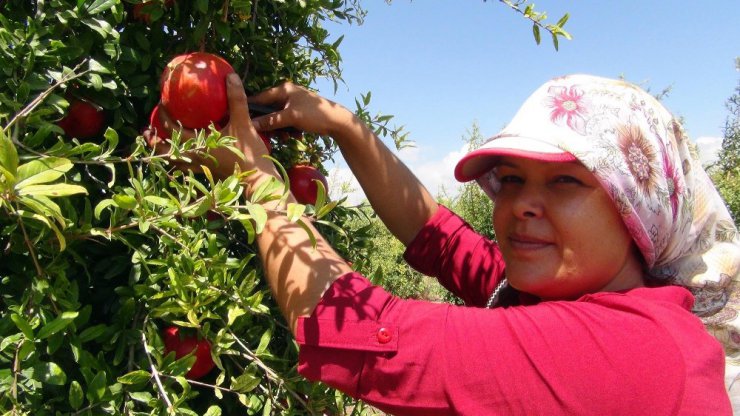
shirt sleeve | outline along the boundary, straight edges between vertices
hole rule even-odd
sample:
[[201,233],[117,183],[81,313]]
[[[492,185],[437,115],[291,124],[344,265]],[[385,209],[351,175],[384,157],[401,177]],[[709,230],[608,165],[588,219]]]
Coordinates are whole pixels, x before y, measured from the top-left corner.
[[498,245],[477,233],[471,226],[444,206],[440,206],[436,213],[425,225],[408,246],[404,254],[405,260],[419,272],[437,278],[443,286],[462,299],[468,306],[484,306],[495,288],[503,278],[504,264]]
[[612,307],[586,302],[544,302],[538,305],[488,309],[400,299],[373,285],[359,274],[351,273],[340,278],[330,287],[311,316],[299,319],[296,338],[300,346],[298,371],[308,379],[326,383],[394,415],[502,414],[513,415],[548,414],[673,414],[682,392],[685,369],[680,352],[662,326],[650,316],[628,304]]

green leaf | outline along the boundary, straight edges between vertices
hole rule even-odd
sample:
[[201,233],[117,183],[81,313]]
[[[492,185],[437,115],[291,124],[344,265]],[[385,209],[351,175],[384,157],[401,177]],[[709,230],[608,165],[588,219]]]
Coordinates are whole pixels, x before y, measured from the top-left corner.
[[255,231],[253,223],[252,225],[252,220],[250,216],[244,214],[236,215],[236,219],[242,224],[244,228],[247,233],[247,244],[253,244],[255,237]]
[[562,16],[560,20],[555,25],[562,28],[567,22],[569,18],[569,14],[567,12],[566,14]]
[[222,412],[221,408],[215,405],[213,405],[208,408],[206,412],[203,416],[221,416]]
[[84,398],[83,391],[81,386],[77,380],[73,380],[70,384],[69,395],[69,404],[73,409],[78,410],[82,406]]
[[143,403],[148,403],[153,397],[151,393],[146,391],[142,391],[144,392],[133,392],[129,393],[129,396],[134,400]]
[[110,155],[116,148],[119,142],[119,136],[115,129],[107,128],[104,134],[104,138],[106,139],[107,147],[108,147],[106,151],[103,155],[105,157]]
[[136,208],[137,204],[137,200],[132,196],[124,194],[118,194],[113,196],[113,200],[117,206],[121,208],[130,210]]
[[300,219],[305,212],[306,206],[302,204],[288,203],[287,210],[287,214],[286,214],[288,218],[291,222],[295,222]]
[[266,351],[271,339],[272,339],[272,329],[268,328],[263,334],[260,340],[260,342],[256,350],[255,351],[256,354],[261,354]]
[[558,34],[553,33],[552,36],[553,44],[556,51],[560,50],[559,49],[559,41],[557,35]]
[[333,201],[328,204],[324,205],[316,214],[316,218],[319,219],[323,218],[325,216],[329,213],[338,205],[340,201]]
[[64,251],[66,247],[66,241],[63,235],[57,226],[53,223],[49,221],[49,219],[42,215],[25,211],[26,210],[19,210],[15,213],[22,217],[36,220],[41,222],[52,230],[55,234],[60,244],[60,251]]
[[87,328],[79,334],[80,342],[84,343],[98,338],[104,334],[105,334],[107,330],[107,326],[104,324],[99,324],[91,327]]
[[53,157],[46,157],[44,158],[31,161],[18,167],[17,182],[16,189],[21,189],[27,185],[45,184],[51,182],[61,177],[74,166],[68,159]]
[[62,385],[66,384],[66,375],[60,366],[52,362],[40,362],[34,366],[34,375],[36,378],[44,383],[54,385]]
[[17,328],[23,332],[27,339],[33,340],[34,338],[33,330],[31,326],[25,318],[17,314],[13,313],[11,316],[11,320],[15,323]]
[[247,209],[255,223],[256,231],[258,234],[262,232],[267,221],[267,213],[265,209],[262,205],[256,204],[248,204]]
[[45,217],[53,217],[59,224],[61,228],[66,228],[65,218],[64,217],[59,206],[49,198],[44,196],[35,196],[27,195],[20,198],[19,199],[20,204],[26,206],[36,213]]
[[87,190],[83,186],[60,183],[61,184],[45,185],[30,185],[18,190],[18,195],[28,195],[39,196],[58,197],[79,194],[87,194]]
[[532,28],[534,37],[537,44],[539,45],[541,41],[541,37],[540,30],[539,26],[537,24],[533,24]]
[[243,315],[246,313],[244,309],[241,308],[236,305],[231,305],[228,310],[227,315],[227,320],[228,326],[231,326],[235,321],[238,317]]
[[100,34],[103,39],[110,37],[117,40],[120,36],[118,32],[104,19],[92,18],[80,20],[80,22],[86,25],[91,29]]
[[55,334],[64,329],[78,316],[79,312],[73,311],[75,312],[63,312],[60,316],[49,322],[40,329],[37,335],[37,339],[44,339],[49,337]]
[[113,7],[119,0],[95,0],[93,3],[87,6],[87,12],[91,15],[97,14],[107,10]]
[[244,393],[248,392],[260,385],[261,379],[250,373],[245,373],[232,380],[231,389],[237,392]]
[[313,232],[309,226],[302,220],[297,220],[297,224],[303,228],[306,232],[311,242],[313,248],[317,247],[317,241],[315,236]]
[[96,219],[100,219],[103,210],[111,206],[116,206],[116,202],[112,199],[107,199],[100,201],[96,206],[94,210],[94,215]]
[[105,394],[106,386],[106,375],[105,371],[100,371],[94,377],[89,384],[86,396],[91,403],[97,402],[101,400]]
[[90,82],[96,91],[100,91],[102,89],[103,85],[103,81],[100,75],[95,73],[91,73],[89,74]]
[[17,171],[19,161],[17,151],[10,138],[5,135],[4,131],[0,127],[0,168],[3,168],[0,172],[4,174],[9,182],[14,182]]
[[144,197],[144,200],[154,205],[167,208],[175,207],[175,203],[170,199],[152,195],[148,195]]
[[149,372],[142,370],[137,370],[128,373],[122,376],[117,378],[117,381],[123,384],[131,385],[134,384],[138,384],[146,382],[151,378],[151,374]]

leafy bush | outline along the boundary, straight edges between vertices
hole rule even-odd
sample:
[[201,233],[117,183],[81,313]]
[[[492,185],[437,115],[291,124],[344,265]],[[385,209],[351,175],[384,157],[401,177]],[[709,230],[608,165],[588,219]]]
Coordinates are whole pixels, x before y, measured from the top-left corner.
[[[357,24],[365,14],[356,1],[194,0],[137,2],[116,0],[40,1],[11,0],[0,3],[0,124],[0,248],[0,410],[14,414],[302,414],[343,413],[350,399],[320,384],[310,384],[296,374],[297,347],[271,299],[252,242],[266,220],[257,195],[246,200],[236,176],[223,180],[174,170],[164,157],[154,154],[139,135],[159,97],[158,81],[164,66],[175,55],[200,49],[225,57],[243,77],[248,92],[261,90],[287,79],[307,86],[317,77],[340,77],[339,41],[330,41],[320,22],[330,19]],[[357,211],[320,198],[315,207],[296,207],[292,214],[304,212],[319,225],[342,255],[351,260],[366,255],[365,248],[347,237],[346,223]],[[185,376],[195,359],[193,355],[177,360],[165,351],[161,331],[171,325],[210,344],[216,368],[198,381]],[[274,138],[274,156],[285,168],[299,162],[320,167],[336,151],[327,137]],[[89,139],[68,138],[58,124],[76,99],[89,103],[104,113],[106,128]],[[175,134],[171,158],[180,158],[185,150],[206,153],[233,140],[208,130],[185,144]]]

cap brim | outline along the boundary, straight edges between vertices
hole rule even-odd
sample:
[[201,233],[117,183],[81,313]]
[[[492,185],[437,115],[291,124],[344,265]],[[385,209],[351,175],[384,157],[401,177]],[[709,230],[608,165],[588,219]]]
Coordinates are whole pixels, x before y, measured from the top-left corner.
[[455,170],[455,178],[461,182],[465,182],[476,179],[492,169],[500,156],[518,157],[537,160],[545,162],[572,162],[578,160],[572,154],[551,144],[536,139],[518,136],[505,136],[495,138],[485,143],[482,147],[468,153],[457,163]]

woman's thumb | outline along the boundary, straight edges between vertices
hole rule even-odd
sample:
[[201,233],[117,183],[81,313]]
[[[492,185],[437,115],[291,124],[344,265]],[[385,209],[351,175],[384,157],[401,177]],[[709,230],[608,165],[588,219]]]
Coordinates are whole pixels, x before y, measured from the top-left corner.
[[240,78],[236,73],[232,73],[227,76],[227,96],[229,107],[230,117],[235,117],[239,118],[244,117],[249,117],[246,93],[245,92]]

